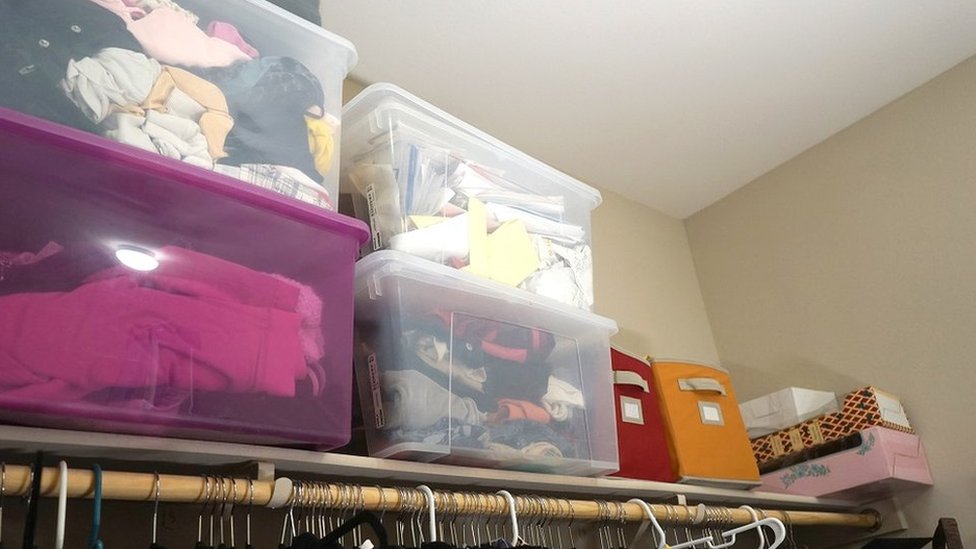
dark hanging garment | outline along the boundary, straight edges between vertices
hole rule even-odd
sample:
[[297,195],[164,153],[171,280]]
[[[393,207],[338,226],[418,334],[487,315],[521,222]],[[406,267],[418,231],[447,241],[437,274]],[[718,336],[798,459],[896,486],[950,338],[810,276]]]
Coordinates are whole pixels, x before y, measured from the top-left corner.
[[862,549],[920,549],[932,544],[932,549],[964,549],[956,520],[952,518],[940,518],[934,536],[930,538],[878,538],[864,545]]

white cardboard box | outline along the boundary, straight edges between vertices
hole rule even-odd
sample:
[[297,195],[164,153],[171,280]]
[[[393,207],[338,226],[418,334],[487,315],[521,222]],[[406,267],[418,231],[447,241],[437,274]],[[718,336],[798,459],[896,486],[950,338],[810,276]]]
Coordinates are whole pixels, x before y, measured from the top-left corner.
[[750,438],[757,438],[791,426],[821,415],[833,412],[839,409],[835,393],[795,387],[789,387],[739,405]]

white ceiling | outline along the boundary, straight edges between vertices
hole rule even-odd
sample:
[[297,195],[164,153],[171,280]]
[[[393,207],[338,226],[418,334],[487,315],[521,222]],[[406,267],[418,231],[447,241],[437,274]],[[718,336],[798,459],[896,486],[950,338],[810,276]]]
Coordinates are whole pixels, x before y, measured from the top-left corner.
[[858,0],[490,0],[323,0],[323,26],[353,41],[361,59],[351,76],[365,82],[390,81],[592,186],[612,190],[679,218],[692,214],[970,56],[976,53],[976,1]]

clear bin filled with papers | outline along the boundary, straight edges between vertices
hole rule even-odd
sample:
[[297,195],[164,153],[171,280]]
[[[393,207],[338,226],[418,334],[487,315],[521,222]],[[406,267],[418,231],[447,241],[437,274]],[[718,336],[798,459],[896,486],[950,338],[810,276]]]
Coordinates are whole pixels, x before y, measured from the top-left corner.
[[353,195],[357,216],[371,223],[372,250],[393,249],[428,259],[586,310],[592,309],[593,297],[590,217],[602,198],[596,190],[523,153],[394,86],[381,84],[370,86],[348,104],[343,112],[341,188]]

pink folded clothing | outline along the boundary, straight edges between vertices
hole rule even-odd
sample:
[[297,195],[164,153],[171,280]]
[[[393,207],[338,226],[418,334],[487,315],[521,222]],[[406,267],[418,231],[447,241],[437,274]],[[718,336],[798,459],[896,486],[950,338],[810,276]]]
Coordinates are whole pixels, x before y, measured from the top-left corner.
[[[0,392],[4,397],[76,400],[107,388],[130,389],[161,387],[171,390],[258,393],[289,397],[296,395],[296,382],[308,377],[309,363],[322,358],[321,345],[309,348],[310,329],[320,326],[321,302],[309,288],[280,276],[262,273],[222,259],[176,247],[165,247],[156,252],[160,267],[148,273],[115,266],[94,273],[70,291],[29,292],[0,296]],[[26,254],[4,256],[25,259]]]
[[259,51],[245,41],[235,26],[229,23],[220,21],[213,21],[208,25],[207,34],[211,37],[218,38],[235,46],[252,59],[260,56]]
[[306,364],[299,340],[300,316],[269,308],[195,298],[142,287],[135,280],[123,277],[88,283],[68,293],[17,294],[0,298],[0,308],[5,312],[0,321],[0,390],[25,397],[51,383],[65,387],[67,398],[77,397],[105,387],[137,387],[170,386],[195,390],[246,392],[263,392],[280,396],[294,396],[296,381],[305,377]]

